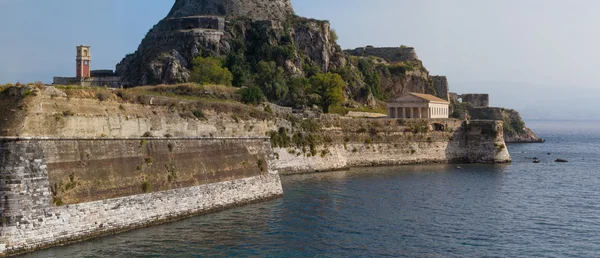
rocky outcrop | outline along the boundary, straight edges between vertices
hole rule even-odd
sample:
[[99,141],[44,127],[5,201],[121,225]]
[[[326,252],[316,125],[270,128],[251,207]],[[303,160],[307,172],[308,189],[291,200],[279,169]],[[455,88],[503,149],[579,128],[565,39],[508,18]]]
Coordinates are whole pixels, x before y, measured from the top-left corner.
[[505,141],[508,143],[544,143],[545,139],[539,137],[530,129],[526,127],[525,127],[522,132],[506,132],[505,137]]
[[468,116],[474,120],[499,120],[504,122],[504,138],[507,143],[543,143],[545,140],[537,136],[531,129],[527,128],[519,112],[515,110],[502,108],[490,107],[474,107],[469,104],[467,108]]
[[167,17],[153,27],[142,41],[136,52],[125,57],[117,66],[117,72],[133,86],[180,83],[189,81],[192,61],[197,56],[216,56],[240,62],[246,72],[250,72],[259,60],[274,61],[293,77],[304,76],[305,65],[316,66],[325,71],[344,65],[345,59],[340,47],[336,44],[328,22],[294,16],[289,0],[272,1],[260,0],[245,1],[237,0],[222,1],[212,0],[178,0]]
[[[395,98],[409,92],[423,93],[435,95],[443,99],[449,99],[449,90],[448,81],[445,76],[430,76],[429,72],[423,65],[422,61],[418,59],[415,49],[411,47],[375,47],[369,46],[362,48],[357,48],[353,50],[345,50],[345,53],[352,58],[359,60],[350,64],[357,67],[363,74],[363,79],[369,90],[379,98],[384,100]],[[369,69],[373,69],[378,73],[374,79]]]

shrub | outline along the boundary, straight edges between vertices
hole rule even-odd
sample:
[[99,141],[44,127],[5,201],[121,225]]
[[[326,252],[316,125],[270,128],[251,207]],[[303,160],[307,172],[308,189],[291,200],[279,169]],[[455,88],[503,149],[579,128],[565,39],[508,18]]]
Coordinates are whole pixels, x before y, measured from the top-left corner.
[[110,99],[111,95],[110,93],[103,91],[96,93],[97,100],[98,99],[100,101],[105,101],[109,99]]
[[289,90],[286,83],[285,74],[283,68],[277,66],[275,62],[260,61],[256,67],[257,74],[256,72],[255,82],[257,86],[261,88],[263,92],[269,100],[277,102],[285,98]]
[[218,58],[210,57],[205,58],[201,57],[196,57],[193,61],[193,66],[192,71],[190,74],[190,81],[202,84],[220,84],[230,86],[232,85],[233,78],[233,74],[226,68],[222,68],[222,62]]
[[264,94],[262,90],[259,87],[255,86],[249,86],[251,87],[244,88],[239,90],[238,93],[241,97],[242,102],[246,103],[247,104],[260,104],[264,99]]
[[142,181],[141,188],[144,193],[147,193],[151,191],[151,185],[148,181],[144,181],[143,183]]
[[152,133],[150,132],[146,132],[141,136],[145,138],[150,138],[154,137]]
[[331,39],[332,37],[333,41],[337,41],[339,38],[335,30],[334,29],[330,29]]
[[198,109],[196,109],[192,111],[192,114],[197,118],[201,120],[207,120],[207,119],[203,111]]
[[73,116],[76,114],[70,110],[66,110],[62,112],[63,116],[65,117],[69,116]]

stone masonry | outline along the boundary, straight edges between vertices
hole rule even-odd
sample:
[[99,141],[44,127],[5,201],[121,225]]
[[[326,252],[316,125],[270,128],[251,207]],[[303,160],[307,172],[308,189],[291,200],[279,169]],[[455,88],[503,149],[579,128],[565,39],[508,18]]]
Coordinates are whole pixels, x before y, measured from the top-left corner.
[[351,55],[356,56],[362,56],[366,57],[371,56],[379,57],[389,62],[394,62],[417,61],[418,57],[414,48],[410,47],[373,47],[369,46],[367,47],[363,47],[352,50],[345,50],[345,52]]
[[[16,254],[141,227],[226,208],[281,196],[283,192],[278,173],[270,169],[271,163],[267,156],[271,151],[268,143],[260,139],[143,139],[158,152],[175,153],[173,163],[185,162],[219,169],[217,164],[223,164],[220,169],[231,172],[226,176],[206,181],[206,174],[196,171],[178,171],[178,176],[169,183],[166,176],[161,180],[147,179],[143,176],[152,176],[152,171],[130,171],[126,169],[110,174],[101,172],[102,168],[95,166],[85,168],[86,164],[92,164],[96,161],[120,162],[111,153],[86,156],[88,148],[100,148],[114,144],[129,148],[140,145],[140,139],[33,139],[3,138],[0,144],[0,185],[1,189],[0,210],[2,225],[0,229],[0,256]],[[84,192],[98,190],[94,185],[117,187],[121,184],[130,184],[136,176],[140,180],[149,180],[151,187],[144,189],[143,185],[137,187],[137,192],[112,192],[112,198],[98,198],[92,201]],[[78,198],[64,199],[72,204],[61,203],[56,197],[66,197],[57,192],[57,185],[63,191],[72,191]],[[195,155],[192,147],[199,144],[212,149],[216,156],[207,153]],[[79,162],[71,162],[61,156],[68,152],[80,153]],[[178,178],[184,180],[188,174],[197,179],[194,185],[178,184]],[[224,146],[224,152],[230,152],[232,147],[239,149],[238,154],[231,157],[220,151]],[[179,141],[178,147],[170,150],[164,142]],[[155,165],[167,173],[170,167],[161,163]],[[139,151],[138,160],[147,160],[145,151]],[[246,167],[250,173],[235,169],[236,166],[242,168]],[[211,164],[206,163],[206,159],[216,161]],[[56,181],[66,173],[67,178]],[[206,171],[218,175],[219,171]],[[58,152],[57,148],[69,149]],[[107,178],[117,178],[113,182]],[[256,163],[257,158],[264,161]],[[128,160],[127,154],[122,159]]]

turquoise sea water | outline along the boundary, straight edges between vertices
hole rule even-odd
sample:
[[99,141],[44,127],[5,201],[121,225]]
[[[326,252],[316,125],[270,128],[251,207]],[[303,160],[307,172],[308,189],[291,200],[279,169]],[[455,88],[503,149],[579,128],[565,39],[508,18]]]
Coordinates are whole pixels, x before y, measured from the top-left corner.
[[[191,257],[238,256],[279,257],[302,256],[344,257],[600,257],[600,122],[568,122],[534,121],[527,124],[548,141],[544,144],[528,144],[508,145],[514,161],[508,165],[461,165],[463,169],[457,169],[455,165],[412,166],[354,169],[347,171],[282,177],[286,197],[278,200],[247,206],[158,226],[37,252],[25,257]],[[570,163],[553,163],[556,158],[567,158]],[[533,164],[533,157],[543,160],[541,164]]]

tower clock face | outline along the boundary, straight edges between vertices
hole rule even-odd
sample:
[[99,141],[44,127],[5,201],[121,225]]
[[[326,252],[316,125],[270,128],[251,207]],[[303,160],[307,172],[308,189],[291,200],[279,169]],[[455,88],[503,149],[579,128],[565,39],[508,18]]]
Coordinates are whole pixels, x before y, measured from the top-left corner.
[[89,64],[88,60],[87,62],[86,60],[84,63],[85,66],[88,66]]

